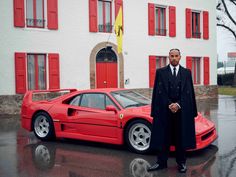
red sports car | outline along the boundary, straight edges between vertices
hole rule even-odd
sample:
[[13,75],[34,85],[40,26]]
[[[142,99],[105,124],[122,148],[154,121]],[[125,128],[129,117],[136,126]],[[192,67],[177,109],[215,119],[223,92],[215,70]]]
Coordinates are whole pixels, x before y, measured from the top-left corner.
[[[68,138],[92,141],[115,144],[127,144],[128,148],[133,151],[139,153],[145,153],[150,150],[149,146],[150,142],[151,132],[152,117],[150,117],[150,99],[146,98],[142,95],[133,91],[125,89],[110,88],[108,89],[95,89],[85,90],[67,89],[43,91],[29,91],[25,94],[22,105],[21,114],[21,119],[22,127],[29,131],[33,131],[38,138],[42,140],[50,140],[56,138]],[[197,146],[195,150],[204,148],[213,142],[217,137],[216,131],[214,123],[199,114],[195,119]],[[35,96],[44,92],[52,94],[55,92],[62,92],[69,91],[69,92],[52,99],[34,100]],[[170,148],[174,151],[174,146]]]

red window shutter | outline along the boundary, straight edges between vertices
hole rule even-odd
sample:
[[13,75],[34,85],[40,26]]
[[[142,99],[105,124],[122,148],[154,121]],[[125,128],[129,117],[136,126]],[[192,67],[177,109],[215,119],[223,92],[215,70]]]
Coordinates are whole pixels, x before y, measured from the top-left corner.
[[119,11],[120,7],[122,8],[122,21],[123,33],[124,31],[124,19],[123,21],[124,17],[123,4],[123,0],[115,0],[115,20],[117,16]]
[[210,80],[209,75],[210,77],[209,72],[210,69],[209,64],[209,57],[204,57],[204,85],[209,85],[209,78]]
[[208,11],[203,11],[203,39],[209,39],[209,15]]
[[25,19],[24,4],[24,0],[14,0],[14,26],[17,27],[24,27],[25,25]]
[[186,68],[190,69],[192,72],[192,57],[188,56],[186,58]]
[[15,83],[16,93],[21,94],[25,93],[26,91],[26,54],[24,53],[15,53]]
[[57,30],[58,28],[58,0],[47,0],[47,15],[48,25],[48,29]]
[[60,81],[59,64],[59,54],[48,54],[49,68],[49,89],[59,89],[60,87]]
[[149,56],[149,87],[152,88],[153,88],[154,84],[155,77],[156,67],[156,56]]
[[148,3],[148,27],[149,35],[155,35],[155,8],[154,4],[150,3]]
[[98,25],[97,24],[97,0],[89,0],[89,31],[92,32],[97,32]]
[[176,7],[172,6],[170,6],[169,9],[169,36],[171,37],[175,37],[176,35]]
[[191,9],[186,8],[186,38],[191,38]]

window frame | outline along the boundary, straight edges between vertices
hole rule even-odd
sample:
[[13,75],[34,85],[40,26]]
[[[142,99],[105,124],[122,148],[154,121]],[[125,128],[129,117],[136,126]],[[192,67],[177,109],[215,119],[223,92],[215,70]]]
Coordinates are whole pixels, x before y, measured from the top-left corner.
[[29,28],[45,28],[46,25],[44,24],[46,23],[45,16],[45,4],[44,0],[42,0],[42,18],[44,19],[41,19],[43,24],[42,26],[38,26],[37,23],[37,5],[36,1],[38,0],[32,0],[33,4],[33,19],[30,20],[33,20],[34,25],[28,25],[27,20],[28,20],[27,15],[27,1],[29,0],[25,0],[26,4],[25,10],[26,16],[25,21],[26,19],[26,27]]
[[[192,69],[194,69],[194,71],[192,71],[193,84],[197,85],[200,84],[201,84],[201,57],[192,57]],[[197,66],[198,64],[198,68]],[[197,79],[198,77],[198,81]]]
[[[64,102],[72,106],[80,106],[82,96],[81,92],[80,94],[78,94],[74,96],[68,100],[67,100]],[[79,101],[78,105],[72,104],[73,101],[78,98],[79,96]]]
[[[155,77],[156,70],[163,67],[167,66],[169,62],[168,63],[169,59],[168,61],[168,56],[164,56],[163,54],[163,56],[149,55],[148,66],[149,64],[149,88],[153,88]],[[162,61],[165,60],[164,62]]]
[[[27,53],[26,56],[26,71],[27,83],[26,81],[27,85],[27,90],[39,90],[39,78],[38,80],[39,72],[38,74],[39,69],[38,66],[39,68],[38,61],[38,55],[40,55],[44,56],[44,69],[45,67],[44,75],[45,85],[45,89],[43,90],[47,90],[47,65],[46,54],[36,53]],[[35,81],[34,85],[34,89],[30,89],[29,86],[30,83],[28,75],[29,70],[27,69],[29,69],[28,64],[28,63],[29,58],[27,57],[31,55],[33,55],[34,59],[34,75],[35,73],[34,77]]]
[[[99,22],[99,16],[100,18],[99,14],[100,16],[99,11],[99,6],[97,6],[98,10],[97,14],[98,12],[97,18],[98,22],[97,26],[98,24],[98,32],[108,33],[112,33],[112,1],[106,0],[101,0],[96,1],[99,3],[99,1],[103,2],[102,3],[102,21],[103,29],[101,32],[99,27],[101,24]],[[107,14],[106,9],[106,3],[109,3],[110,5],[110,31],[107,31],[106,28],[106,18]]]
[[[120,109],[117,105],[110,97],[108,94],[99,92],[92,92],[94,93],[88,92],[90,93],[82,93],[80,99],[79,106],[85,108],[93,109],[106,111],[106,106],[108,106],[106,103],[106,98],[110,99],[110,100],[113,104],[117,110],[121,110]],[[99,94],[104,95],[104,102],[105,108],[104,109],[98,108],[93,107],[81,106],[82,98],[83,100],[84,95],[88,94],[87,95],[95,94]]]
[[[200,27],[201,23],[200,20],[201,16],[201,12],[197,11],[192,11],[191,14],[191,19],[192,27],[191,25],[192,31],[192,38],[201,38],[201,25]],[[197,24],[196,22],[197,20]]]
[[[155,29],[155,35],[162,36],[167,36],[167,32],[166,19],[166,8],[165,6],[155,5],[155,9],[154,13],[155,11],[154,17],[155,21],[154,19]],[[161,12],[162,10],[164,11],[163,14],[164,18],[163,16],[164,20],[163,18],[164,22],[163,22],[164,24],[164,28],[165,29],[161,29],[162,24],[161,26],[161,20],[162,20],[161,16]],[[158,18],[158,25],[157,22],[157,16]],[[161,31],[163,30],[163,32]]]
[[[167,66],[167,56],[156,56],[156,69],[157,69]],[[158,64],[159,67],[157,67],[157,62]]]

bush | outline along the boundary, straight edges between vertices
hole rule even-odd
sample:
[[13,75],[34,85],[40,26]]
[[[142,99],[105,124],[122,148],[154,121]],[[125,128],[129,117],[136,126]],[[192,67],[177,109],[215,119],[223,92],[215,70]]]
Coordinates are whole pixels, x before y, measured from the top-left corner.
[[233,83],[234,77],[234,73],[228,73],[230,74],[217,75],[217,84],[220,85],[226,85],[231,86]]

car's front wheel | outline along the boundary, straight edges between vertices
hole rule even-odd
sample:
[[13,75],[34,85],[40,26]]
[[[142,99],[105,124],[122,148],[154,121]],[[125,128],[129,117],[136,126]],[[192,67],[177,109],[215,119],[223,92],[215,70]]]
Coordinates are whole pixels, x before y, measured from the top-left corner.
[[53,122],[51,118],[47,113],[43,112],[40,112],[35,115],[33,123],[33,129],[35,134],[39,139],[44,140],[50,140],[54,138],[55,136]]
[[138,153],[147,153],[150,149],[151,131],[151,124],[148,122],[144,120],[135,120],[128,125],[125,131],[125,139],[126,143],[131,151]]

